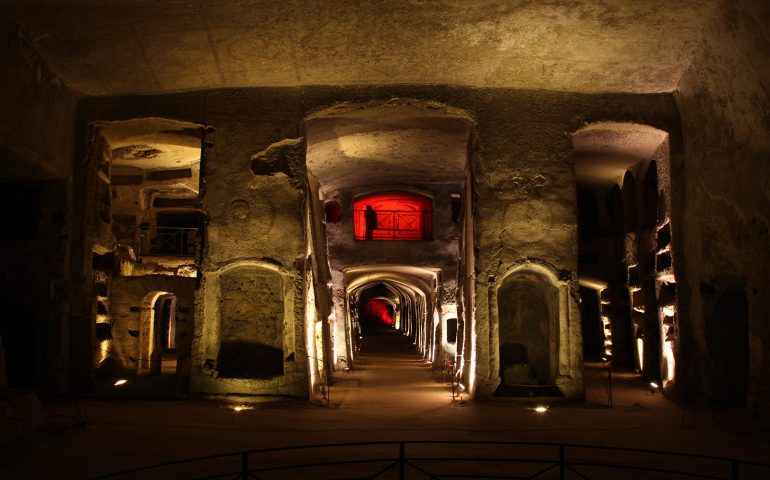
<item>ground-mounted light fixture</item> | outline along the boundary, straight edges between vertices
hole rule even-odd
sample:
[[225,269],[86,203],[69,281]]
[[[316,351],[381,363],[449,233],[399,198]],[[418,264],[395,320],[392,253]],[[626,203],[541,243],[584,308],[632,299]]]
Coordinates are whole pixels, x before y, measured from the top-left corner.
[[248,410],[252,410],[254,407],[252,406],[240,404],[241,405],[234,405],[229,408],[236,413],[238,413]]
[[550,407],[549,405],[543,404],[542,405],[538,405],[530,409],[531,410],[535,413],[539,415],[543,415],[547,413],[549,411]]
[[113,385],[116,387],[119,387],[126,384],[129,381],[126,379],[119,379],[115,381]]

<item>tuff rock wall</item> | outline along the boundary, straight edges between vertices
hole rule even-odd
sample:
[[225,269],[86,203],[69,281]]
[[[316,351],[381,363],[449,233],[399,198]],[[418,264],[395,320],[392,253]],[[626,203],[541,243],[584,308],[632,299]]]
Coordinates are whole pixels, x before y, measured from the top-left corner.
[[[198,290],[193,345],[193,390],[215,392],[234,391],[306,395],[307,362],[305,357],[302,286],[306,252],[304,230],[306,172],[303,167],[302,119],[310,112],[340,102],[364,102],[406,98],[431,100],[465,110],[476,120],[471,160],[472,213],[475,223],[475,240],[467,247],[475,250],[475,310],[466,312],[474,319],[468,335],[475,341],[473,377],[480,396],[491,395],[500,380],[499,348],[497,340],[497,291],[507,275],[521,268],[546,275],[560,292],[558,378],[571,384],[563,390],[569,397],[581,396],[581,338],[576,303],[577,242],[576,237],[575,186],[570,134],[587,122],[610,120],[637,122],[675,133],[678,117],[671,95],[583,94],[433,86],[402,86],[394,87],[328,87],[231,89],[163,95],[84,99],[80,124],[82,133],[91,121],[150,117],[166,117],[215,127],[201,170],[203,201],[208,218],[200,286]],[[269,379],[222,376],[217,362],[230,325],[242,323],[237,304],[259,301],[274,320],[283,311],[281,342],[274,338],[273,348],[283,345],[283,374]],[[241,280],[230,282],[226,278],[234,268]]]
[[[766,280],[770,269],[770,165],[767,160],[770,149],[770,68],[770,9],[765,2],[719,2],[719,13],[708,28],[704,42],[692,66],[685,74],[675,95],[682,117],[684,145],[684,202],[678,236],[684,247],[675,269],[684,274],[682,342],[679,376],[686,397],[719,400],[735,388],[731,380],[742,373],[729,370],[719,375],[720,365],[731,360],[711,347],[730,334],[742,313],[735,309],[721,321],[715,310],[719,299],[724,294],[744,295],[748,318],[748,405],[751,412],[770,415],[770,330],[767,319],[770,315],[770,291]],[[730,355],[746,355],[746,338],[737,339]]]
[[[5,345],[5,355],[0,354],[0,386],[6,385],[4,364],[7,356],[13,364],[8,367],[19,371],[21,378],[11,382],[10,386],[60,390],[66,387],[68,373],[68,323],[71,287],[68,259],[72,221],[70,213],[71,178],[75,138],[74,133],[78,95],[70,90],[45,64],[33,49],[24,31],[0,14],[0,154],[0,180],[2,191],[3,216],[7,223],[0,238],[0,289],[5,307],[0,315],[2,330],[0,344]],[[27,226],[28,233],[16,234]],[[19,188],[25,193],[17,196]]]

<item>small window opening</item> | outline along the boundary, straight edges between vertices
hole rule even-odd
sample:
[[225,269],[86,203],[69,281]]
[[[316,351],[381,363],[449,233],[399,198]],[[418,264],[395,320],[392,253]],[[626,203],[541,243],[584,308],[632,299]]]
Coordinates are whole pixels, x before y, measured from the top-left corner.
[[195,254],[199,239],[199,230],[201,223],[201,215],[197,213],[177,213],[159,214],[157,217],[155,234],[152,240],[151,251],[152,255],[191,256]]
[[455,318],[451,318],[446,320],[446,335],[447,343],[451,344],[455,344],[457,342],[458,324],[458,320]]
[[339,202],[335,201],[330,201],[325,203],[324,207],[326,223],[337,223],[341,221],[341,206]]
[[158,331],[161,349],[165,352],[176,350],[176,297],[173,295],[163,295],[157,300],[154,307],[155,308],[156,322],[155,326]]
[[461,217],[462,211],[462,203],[461,198],[459,194],[452,194],[450,198],[451,217],[452,223],[459,223]]
[[356,240],[432,240],[432,199],[420,195],[402,192],[384,194],[377,194],[360,199],[354,202],[354,227]]

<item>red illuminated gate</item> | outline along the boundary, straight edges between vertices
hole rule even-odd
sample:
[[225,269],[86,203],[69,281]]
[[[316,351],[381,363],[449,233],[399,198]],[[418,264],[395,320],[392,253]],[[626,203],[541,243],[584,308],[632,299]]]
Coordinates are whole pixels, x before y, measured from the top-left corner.
[[432,240],[432,199],[421,195],[404,192],[377,194],[354,201],[354,227],[356,240]]

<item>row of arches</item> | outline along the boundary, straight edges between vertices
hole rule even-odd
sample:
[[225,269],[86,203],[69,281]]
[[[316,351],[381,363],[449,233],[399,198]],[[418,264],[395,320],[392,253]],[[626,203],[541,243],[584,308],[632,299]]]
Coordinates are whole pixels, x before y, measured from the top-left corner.
[[[667,133],[649,126],[607,122],[587,126],[573,136],[578,187],[579,259],[585,356],[587,360],[610,361],[616,366],[639,372],[648,380],[669,387],[675,386],[678,374],[686,374],[691,385],[695,376],[690,368],[680,368],[680,307],[676,256],[678,252],[675,236],[679,227],[675,222],[669,137]],[[702,284],[700,293],[709,290],[702,321],[689,320],[690,324],[705,325],[701,333],[706,340],[704,356],[713,359],[707,373],[700,374],[711,400],[741,403],[745,401],[748,383],[748,302],[737,281],[732,281],[728,287],[716,279]],[[586,165],[603,166],[605,170],[603,177],[580,172]],[[705,290],[704,285],[719,285]]]
[[436,272],[404,266],[391,265],[356,268],[348,273],[346,292],[349,325],[347,341],[350,345],[350,359],[355,362],[356,352],[360,351],[363,338],[369,332],[384,328],[390,328],[408,337],[423,355],[433,359],[436,342],[434,327],[434,314],[436,303],[436,292],[433,286]]
[[[308,229],[323,241],[307,240],[319,288],[315,290],[317,308],[322,323],[336,316],[340,330],[323,335],[323,349],[345,351],[354,360],[357,339],[367,321],[373,320],[410,336],[426,357],[434,360],[453,349],[459,363],[472,358],[462,347],[474,348],[472,308],[462,308],[472,303],[473,286],[466,288],[474,268],[473,245],[464,238],[473,235],[472,192],[467,181],[470,122],[458,115],[441,117],[432,113],[411,127],[381,128],[398,141],[399,128],[409,132],[404,138],[415,140],[416,130],[425,130],[421,122],[452,123],[429,133],[456,147],[450,167],[443,170],[440,189],[419,171],[405,160],[410,152],[396,152],[403,168],[393,173],[393,188],[356,180],[347,160],[365,152],[370,165],[382,167],[379,147],[364,151],[360,144],[342,140],[367,136],[374,146],[383,136],[369,131],[342,132],[329,141],[329,131],[349,128],[357,122],[334,122],[330,118],[314,117],[322,125],[316,130],[309,121],[307,151],[311,221],[326,219]],[[590,329],[584,321],[584,330],[597,337],[584,352],[592,358],[609,358],[618,365],[641,370],[651,379],[674,380],[676,353],[677,294],[673,257],[667,134],[651,127],[623,124],[594,124],[573,136],[579,204],[579,228],[581,247],[580,278],[597,294]],[[563,316],[570,314],[562,295],[563,284],[532,269],[509,275],[496,284],[489,317],[497,336],[491,339],[497,357],[490,373],[504,386],[558,383],[563,345],[574,340],[564,336]],[[411,256],[390,246],[375,254],[370,244],[358,251],[364,256],[356,259],[350,240],[427,240],[436,238],[436,250],[450,252],[446,258],[431,257],[431,246]],[[413,278],[391,277],[393,265],[424,270]],[[343,291],[343,309],[328,300],[338,293],[320,293],[328,285]],[[125,163],[133,150],[118,142],[112,156],[118,155]],[[183,197],[166,198],[164,203],[155,195],[148,205],[180,205]],[[365,115],[369,126],[386,121],[368,112],[351,114],[353,120]],[[383,221],[385,212],[409,211],[413,217]],[[172,342],[167,329],[160,333],[151,328],[146,336],[165,337],[169,346]],[[143,370],[155,372],[149,348],[139,358],[150,363]],[[433,203],[451,205],[444,214],[434,216]],[[115,164],[125,169],[119,182],[131,183],[128,165]],[[589,258],[597,251],[612,252],[592,264]],[[367,206],[378,216],[374,221],[367,221]],[[361,283],[361,269],[368,269],[369,280]],[[352,213],[349,223],[340,220],[346,210]],[[450,241],[458,245],[452,251],[443,247]],[[426,164],[437,166],[436,159],[425,157]],[[395,115],[413,115],[409,107]],[[275,356],[275,363],[283,365],[286,358]],[[102,301],[109,317],[111,304]],[[322,162],[334,158],[331,169]],[[367,265],[366,255],[378,261]],[[282,374],[277,368],[266,376]],[[144,148],[140,156],[153,155]],[[233,364],[247,354],[237,354]],[[433,279],[422,286],[423,277]],[[429,145],[430,138],[419,140]],[[326,208],[335,203],[341,208]]]
[[608,360],[617,366],[642,372],[648,379],[665,385],[674,381],[677,326],[675,313],[677,309],[676,282],[672,258],[671,213],[669,167],[670,156],[668,134],[650,126],[609,122],[591,125],[573,135],[573,147],[576,153],[576,163],[602,164],[606,170],[603,176],[578,175],[579,203],[579,272],[584,294],[599,300],[587,301],[583,311],[585,332],[599,336],[583,343],[586,358],[593,360]]

